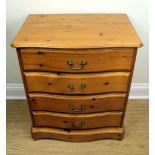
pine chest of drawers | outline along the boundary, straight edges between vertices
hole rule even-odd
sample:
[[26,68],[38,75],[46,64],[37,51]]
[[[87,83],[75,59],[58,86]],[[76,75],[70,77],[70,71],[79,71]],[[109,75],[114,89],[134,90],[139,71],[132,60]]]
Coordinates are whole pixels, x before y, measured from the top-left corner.
[[90,141],[107,138],[122,140],[124,133],[124,126],[123,124],[133,72],[137,50],[142,44],[126,15],[124,14],[83,14],[47,15],[29,15],[26,21],[12,43],[12,47],[17,49],[18,56],[24,84],[28,103],[32,121],[32,138],[36,140],[44,138],[60,139],[59,140],[80,142],[85,141]]

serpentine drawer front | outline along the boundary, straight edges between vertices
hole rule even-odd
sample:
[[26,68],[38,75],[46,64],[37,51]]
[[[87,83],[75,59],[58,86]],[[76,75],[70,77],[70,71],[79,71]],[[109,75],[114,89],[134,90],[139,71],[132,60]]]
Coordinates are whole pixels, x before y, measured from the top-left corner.
[[99,93],[116,92],[127,92],[127,88],[129,80],[130,73],[128,72],[110,72],[106,73],[90,74],[57,74],[53,73],[35,72],[24,72],[24,73],[26,80],[29,93],[30,92],[44,92],[48,93],[69,94],[95,94]]
[[31,109],[36,111],[36,110],[40,111],[39,110],[59,112],[66,113],[91,113],[95,112],[112,111],[123,111],[125,102],[126,94],[124,93],[113,93],[97,95],[78,96],[66,95],[57,95],[42,93],[30,93],[29,95],[30,99]]
[[116,70],[131,71],[132,69],[132,59],[134,55],[134,49],[130,48],[126,48],[120,49],[122,48],[108,49],[101,49],[95,50],[97,49],[81,50],[83,49],[78,50],[76,49],[72,50],[68,50],[42,49],[34,49],[30,48],[32,49],[21,49],[21,55],[23,62],[23,66],[25,71],[33,71],[37,70],[44,71],[48,71],[69,72],[88,72],[109,71],[118,71]]
[[90,141],[107,138],[121,140],[124,134],[124,120],[130,88],[133,73],[137,50],[142,44],[128,18],[125,14],[64,14],[50,15],[46,15],[29,15],[26,21],[12,43],[12,47],[16,48],[18,56],[26,94],[32,121],[32,138],[36,140],[44,138],[59,139],[59,140],[79,142]]
[[[49,112],[44,112],[41,111],[37,112],[32,112],[34,117],[35,122],[35,126],[45,126],[61,128],[74,129],[83,129],[94,128],[114,126],[118,126],[118,128],[121,124],[121,120],[122,112],[106,112],[102,113],[84,114],[73,114],[75,115],[69,114],[65,114]],[[103,121],[100,121],[101,120]]]

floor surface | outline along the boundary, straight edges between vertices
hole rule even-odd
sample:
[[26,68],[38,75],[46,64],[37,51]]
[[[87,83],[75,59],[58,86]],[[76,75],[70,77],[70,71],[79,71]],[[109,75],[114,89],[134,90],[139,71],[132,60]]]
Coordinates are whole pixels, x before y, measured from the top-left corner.
[[7,155],[148,155],[148,105],[149,105],[147,100],[130,100],[127,109],[125,120],[125,126],[126,130],[124,138],[122,141],[110,140],[102,140],[91,142],[76,143],[74,142],[66,142],[55,140],[44,140],[32,141],[30,131],[31,123],[28,108],[26,102],[21,100],[17,101],[9,100],[7,103]]

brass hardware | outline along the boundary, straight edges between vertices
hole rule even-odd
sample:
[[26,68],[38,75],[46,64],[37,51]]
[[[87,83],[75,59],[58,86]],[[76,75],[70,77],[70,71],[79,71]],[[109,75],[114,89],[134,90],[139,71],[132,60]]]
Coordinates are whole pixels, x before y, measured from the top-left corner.
[[84,65],[87,65],[87,60],[82,60],[80,64],[82,66],[80,67],[75,67],[73,61],[72,60],[68,60],[67,63],[69,66],[70,64],[71,69],[75,70],[79,70],[83,69]]
[[73,64],[72,60],[68,60],[67,63],[69,65],[73,65]]
[[87,60],[82,60],[80,64],[81,65],[87,65]]
[[84,89],[85,88],[88,86],[86,84],[81,84],[80,89],[81,87],[82,93]]
[[85,108],[86,110],[86,106],[83,104],[81,104],[79,110],[77,107],[76,109],[74,105],[69,105],[69,108],[74,112],[82,112]]
[[70,121],[68,122],[69,128],[74,129],[82,129],[85,124],[85,122],[81,121],[79,125],[77,125],[74,123],[76,122]]
[[72,84],[68,84],[68,88],[72,91],[74,90],[74,85]]
[[[79,92],[73,92],[76,94],[81,94],[83,91],[87,86],[86,84],[81,84],[80,87],[81,91]],[[70,91],[73,91],[74,89],[74,85],[72,84],[68,84],[68,89],[69,87]]]

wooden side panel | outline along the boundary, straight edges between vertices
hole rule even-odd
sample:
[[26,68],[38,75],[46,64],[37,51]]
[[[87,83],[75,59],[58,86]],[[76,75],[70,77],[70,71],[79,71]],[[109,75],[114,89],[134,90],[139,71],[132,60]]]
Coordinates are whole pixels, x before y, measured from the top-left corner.
[[125,101],[126,94],[121,93],[111,94],[93,95],[85,96],[81,96],[61,95],[56,95],[41,93],[30,93],[29,95],[31,102],[31,106],[32,110],[41,110],[57,112],[72,113],[82,113],[101,112],[106,111],[123,110],[124,105]]
[[96,128],[105,127],[109,127],[113,126],[118,127],[122,124],[121,123],[122,112],[106,112],[102,113],[84,114],[66,114],[49,112],[39,111],[33,111],[33,114],[35,122],[35,126],[53,127],[71,129],[83,129]]
[[111,92],[126,92],[129,80],[129,77],[130,73],[128,72],[112,72],[108,73],[88,74],[61,74],[48,73],[36,72],[25,72],[24,74],[26,78],[27,83],[29,92],[45,92],[49,93],[68,94],[93,94]]
[[75,142],[85,142],[97,140],[104,139],[109,139],[121,140],[123,138],[124,132],[124,128],[115,127],[113,128],[102,128],[98,129],[84,130],[72,130],[67,131],[60,129],[40,127],[34,127],[36,128],[32,128],[32,136],[34,140],[42,139],[45,138],[49,138],[66,141]]
[[[89,72],[110,71],[118,71],[122,70],[125,71],[129,71],[131,70],[131,66],[133,53],[133,48],[121,48],[101,49],[92,49],[80,50],[76,49],[74,50],[44,49],[37,48],[34,48],[30,49],[22,49],[22,53],[21,53],[23,61],[24,70],[27,71],[35,71],[33,70],[42,71],[48,71],[69,72]],[[85,60],[86,64],[81,65],[81,63]],[[72,65],[67,64],[69,60]]]
[[134,54],[132,60],[132,70],[130,75],[129,78],[128,86],[127,91],[126,100],[125,101],[123,114],[121,122],[121,125],[123,128],[124,124],[124,120],[127,106],[129,94],[130,92],[131,84],[133,75],[135,64],[137,52],[137,48],[134,49]]
[[26,96],[28,104],[30,116],[31,116],[32,126],[34,126],[34,120],[32,114],[30,103],[30,99],[28,95],[28,90],[25,75],[24,77],[23,66],[23,62],[21,56],[21,50],[20,49],[16,49],[17,51],[18,59],[21,73],[24,86],[24,89]]

